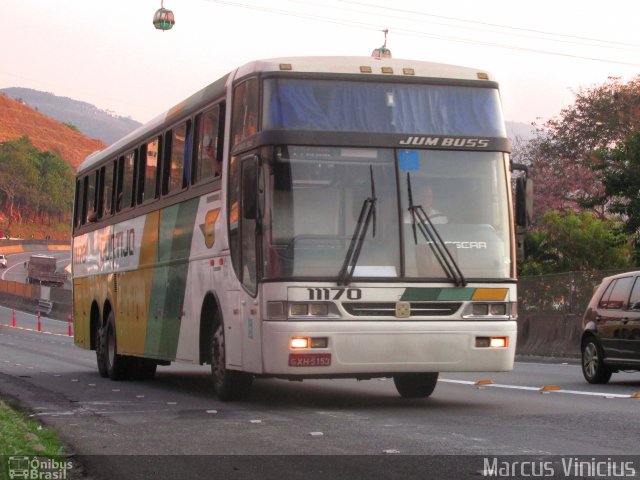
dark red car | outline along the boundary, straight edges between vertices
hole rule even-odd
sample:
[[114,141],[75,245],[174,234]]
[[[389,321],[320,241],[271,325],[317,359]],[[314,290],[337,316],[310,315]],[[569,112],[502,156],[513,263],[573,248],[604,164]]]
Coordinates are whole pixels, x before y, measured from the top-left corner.
[[590,383],[607,383],[613,373],[625,370],[640,370],[640,271],[615,275],[604,279],[595,292],[583,317],[583,331],[581,344],[582,358],[582,369],[585,379]]

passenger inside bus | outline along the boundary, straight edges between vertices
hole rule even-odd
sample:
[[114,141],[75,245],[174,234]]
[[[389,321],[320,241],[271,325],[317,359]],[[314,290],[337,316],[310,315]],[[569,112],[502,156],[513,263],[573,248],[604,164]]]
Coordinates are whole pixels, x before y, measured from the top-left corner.
[[[421,189],[417,190],[417,192],[413,192],[413,202],[414,206],[421,206],[424,211],[433,224],[445,224],[449,222],[447,215],[434,208],[433,205],[434,194],[432,189],[430,186],[426,186]],[[406,210],[404,217],[404,223],[413,223],[411,212]]]
[[221,176],[222,172],[222,163],[216,154],[216,148],[214,144],[214,138],[209,136],[205,135],[203,140],[204,148],[207,158],[209,162],[212,167],[215,177]]

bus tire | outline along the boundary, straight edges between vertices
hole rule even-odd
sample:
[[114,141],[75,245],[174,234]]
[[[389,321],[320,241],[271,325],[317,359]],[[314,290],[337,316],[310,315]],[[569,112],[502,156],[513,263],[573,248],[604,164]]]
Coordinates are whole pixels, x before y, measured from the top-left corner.
[[108,356],[106,337],[106,328],[102,327],[97,327],[95,335],[96,357],[98,369],[100,376],[106,378],[110,375],[108,375],[107,354]]
[[433,392],[436,386],[439,374],[438,372],[427,372],[425,373],[407,373],[394,375],[393,378],[395,386],[399,394],[404,398],[425,398],[430,396]]
[[106,330],[105,337],[106,341],[107,355],[106,359],[108,376],[112,380],[123,380],[126,378],[127,370],[127,357],[117,354],[117,342],[115,324],[115,317],[113,311],[111,311],[108,316],[105,328]]
[[243,372],[239,372],[226,369],[226,362],[224,332],[224,328],[222,322],[218,322],[214,329],[211,339],[211,369],[214,389],[219,399],[223,401],[227,401],[238,400],[246,397],[250,392],[253,379],[252,375]]

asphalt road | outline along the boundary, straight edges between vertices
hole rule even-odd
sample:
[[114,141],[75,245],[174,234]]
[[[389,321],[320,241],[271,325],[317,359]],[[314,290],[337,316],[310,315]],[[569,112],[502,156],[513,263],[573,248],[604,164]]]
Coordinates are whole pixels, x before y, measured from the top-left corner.
[[[640,400],[631,396],[640,391],[640,373],[615,374],[610,383],[602,386],[587,385],[577,364],[517,362],[513,372],[489,374],[443,374],[432,397],[421,400],[400,399],[390,379],[365,381],[341,380],[289,381],[257,379],[249,400],[233,403],[221,403],[211,391],[207,367],[178,364],[159,368],[156,380],[115,382],[98,376],[94,353],[75,347],[71,338],[0,326],[0,392],[21,401],[35,416],[56,428],[74,451],[75,476],[94,478],[239,478],[326,479],[341,478],[483,478],[483,474],[505,478],[619,478],[610,466],[621,467],[617,462],[631,462],[635,475],[624,478],[640,478],[640,449],[637,440],[640,429]],[[598,458],[609,466],[608,473],[571,470],[571,462],[584,461],[583,467],[595,466]],[[544,393],[539,389],[545,385],[562,388]],[[477,380],[492,380],[492,385],[476,385]]]

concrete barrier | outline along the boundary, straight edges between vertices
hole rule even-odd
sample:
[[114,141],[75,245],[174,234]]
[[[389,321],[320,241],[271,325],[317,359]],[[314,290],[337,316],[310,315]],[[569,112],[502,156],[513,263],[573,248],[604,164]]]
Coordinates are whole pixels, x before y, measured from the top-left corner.
[[[4,280],[0,280],[0,305],[18,310],[35,314],[40,310],[39,303],[41,299],[40,285],[29,285],[11,281]],[[52,302],[52,308],[48,315],[49,317],[62,320],[66,319],[72,312],[72,294],[71,290],[55,288],[50,288],[48,300]]]
[[6,239],[2,239],[0,242],[0,253],[5,254],[12,254],[26,252],[48,250],[50,251],[71,250],[71,241],[26,240]]
[[582,332],[581,321],[581,315],[566,313],[524,313],[519,316],[518,323],[518,338],[516,350],[516,355],[553,357],[580,358],[580,340]]

